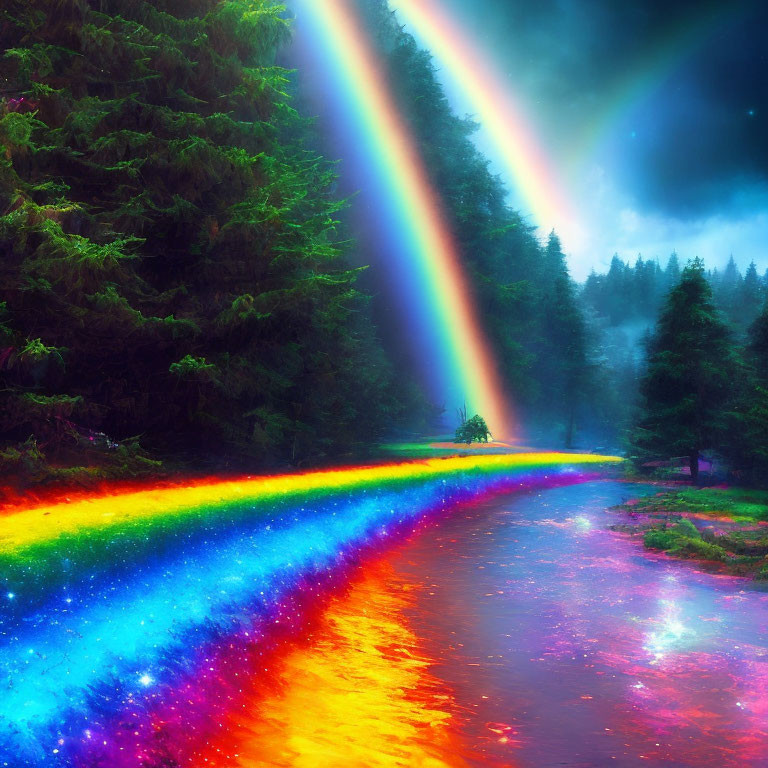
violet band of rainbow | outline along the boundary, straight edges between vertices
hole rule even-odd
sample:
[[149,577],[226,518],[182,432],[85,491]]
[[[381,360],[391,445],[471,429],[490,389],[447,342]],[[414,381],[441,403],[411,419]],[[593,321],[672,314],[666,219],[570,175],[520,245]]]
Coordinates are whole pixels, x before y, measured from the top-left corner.
[[[117,712],[149,686],[165,684],[194,663],[195,650],[226,637],[241,636],[308,580],[325,580],[359,550],[386,541],[424,516],[480,495],[545,481],[547,477],[579,480],[577,469],[618,459],[567,454],[519,454],[435,460],[195,485],[189,487],[129,493],[19,511],[0,520],[0,540],[5,578],[7,565],[16,579],[5,595],[0,654],[0,756],[10,765],[65,765],[66,745],[83,738],[96,713]],[[26,586],[34,597],[27,603]]]

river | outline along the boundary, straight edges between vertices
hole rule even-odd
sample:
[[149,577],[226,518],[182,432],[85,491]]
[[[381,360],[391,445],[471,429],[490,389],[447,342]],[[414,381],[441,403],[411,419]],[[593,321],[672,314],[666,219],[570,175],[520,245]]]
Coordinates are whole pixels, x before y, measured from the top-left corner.
[[196,752],[195,764],[232,768],[346,766],[518,766],[527,768],[620,766],[763,767],[768,765],[768,596],[739,579],[705,572],[694,565],[645,552],[641,544],[606,527],[621,518],[607,509],[627,498],[657,489],[603,481],[507,496],[464,506],[361,569],[348,588],[331,598],[302,642],[293,643],[275,664],[269,685],[255,685],[221,724],[218,738]]

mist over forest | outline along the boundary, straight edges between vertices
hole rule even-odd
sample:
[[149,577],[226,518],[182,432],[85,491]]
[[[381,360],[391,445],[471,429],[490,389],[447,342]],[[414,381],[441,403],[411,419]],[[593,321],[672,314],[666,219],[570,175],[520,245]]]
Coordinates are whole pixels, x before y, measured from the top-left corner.
[[[614,256],[609,270],[603,274],[592,273],[581,286],[580,296],[595,345],[594,353],[599,363],[610,369],[614,387],[624,408],[616,414],[619,429],[615,434],[626,441],[632,425],[637,418],[640,407],[640,385],[646,366],[648,350],[661,312],[672,290],[679,284],[683,265],[677,253],[672,253],[664,266],[657,260],[645,260],[639,255],[633,264]],[[726,325],[734,346],[747,345],[768,299],[768,274],[759,275],[753,260],[743,275],[737,266],[734,257],[730,257],[724,270],[705,270],[706,280],[711,289],[715,308]]]

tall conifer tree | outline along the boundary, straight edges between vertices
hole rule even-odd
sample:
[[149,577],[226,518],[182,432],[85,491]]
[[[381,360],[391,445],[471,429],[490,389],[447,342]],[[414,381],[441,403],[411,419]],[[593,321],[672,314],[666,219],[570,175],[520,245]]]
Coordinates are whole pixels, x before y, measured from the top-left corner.
[[728,405],[734,393],[734,383],[739,366],[732,350],[730,334],[713,302],[712,293],[700,259],[694,259],[683,271],[680,282],[670,293],[662,310],[655,332],[649,342],[647,371],[642,382],[643,405],[640,420],[634,435],[635,448],[644,456],[659,458],[687,456],[692,479],[697,480],[700,454],[702,450],[716,447],[723,438]]
[[765,486],[768,482],[768,301],[761,313],[749,329],[747,345],[745,352],[746,378],[736,405],[731,414],[731,428],[723,447],[733,469],[741,480]]

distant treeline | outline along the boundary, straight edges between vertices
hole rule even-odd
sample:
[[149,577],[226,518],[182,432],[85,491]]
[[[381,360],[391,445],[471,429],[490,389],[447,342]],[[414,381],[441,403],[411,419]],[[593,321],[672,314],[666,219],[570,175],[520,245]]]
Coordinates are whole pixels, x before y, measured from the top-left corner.
[[[614,255],[608,272],[604,274],[591,273],[583,287],[582,296],[587,306],[612,326],[647,321],[654,322],[667,293],[680,282],[681,266],[678,254],[672,253],[664,267],[656,260],[644,259],[639,255],[634,265]],[[743,276],[731,255],[725,270],[712,269],[704,273],[712,288],[715,304],[722,312],[734,330],[743,335],[760,312],[768,294],[768,271],[760,277],[754,262],[750,264]]]
[[[751,322],[745,334],[738,334],[716,305],[712,287],[700,259],[694,259],[684,268],[681,277],[664,299],[656,324],[646,343],[646,358],[639,384],[640,399],[629,436],[630,453],[640,466],[652,466],[661,461],[685,456],[693,480],[698,478],[700,458],[719,457],[736,480],[761,485],[768,483],[768,304]],[[742,282],[731,280],[741,291],[749,273]],[[725,272],[735,276],[733,262]]]
[[666,465],[670,459],[683,460],[696,478],[700,459],[716,460],[716,465],[741,482],[762,485],[768,484],[768,275],[760,276],[753,261],[742,275],[731,256],[724,270],[707,270],[701,259],[693,259],[682,268],[677,254],[672,254],[664,268],[656,261],[638,259],[633,266],[615,256],[607,274],[591,273],[580,293],[592,328],[593,351],[607,371],[612,390],[620,395],[615,436],[641,469]]

